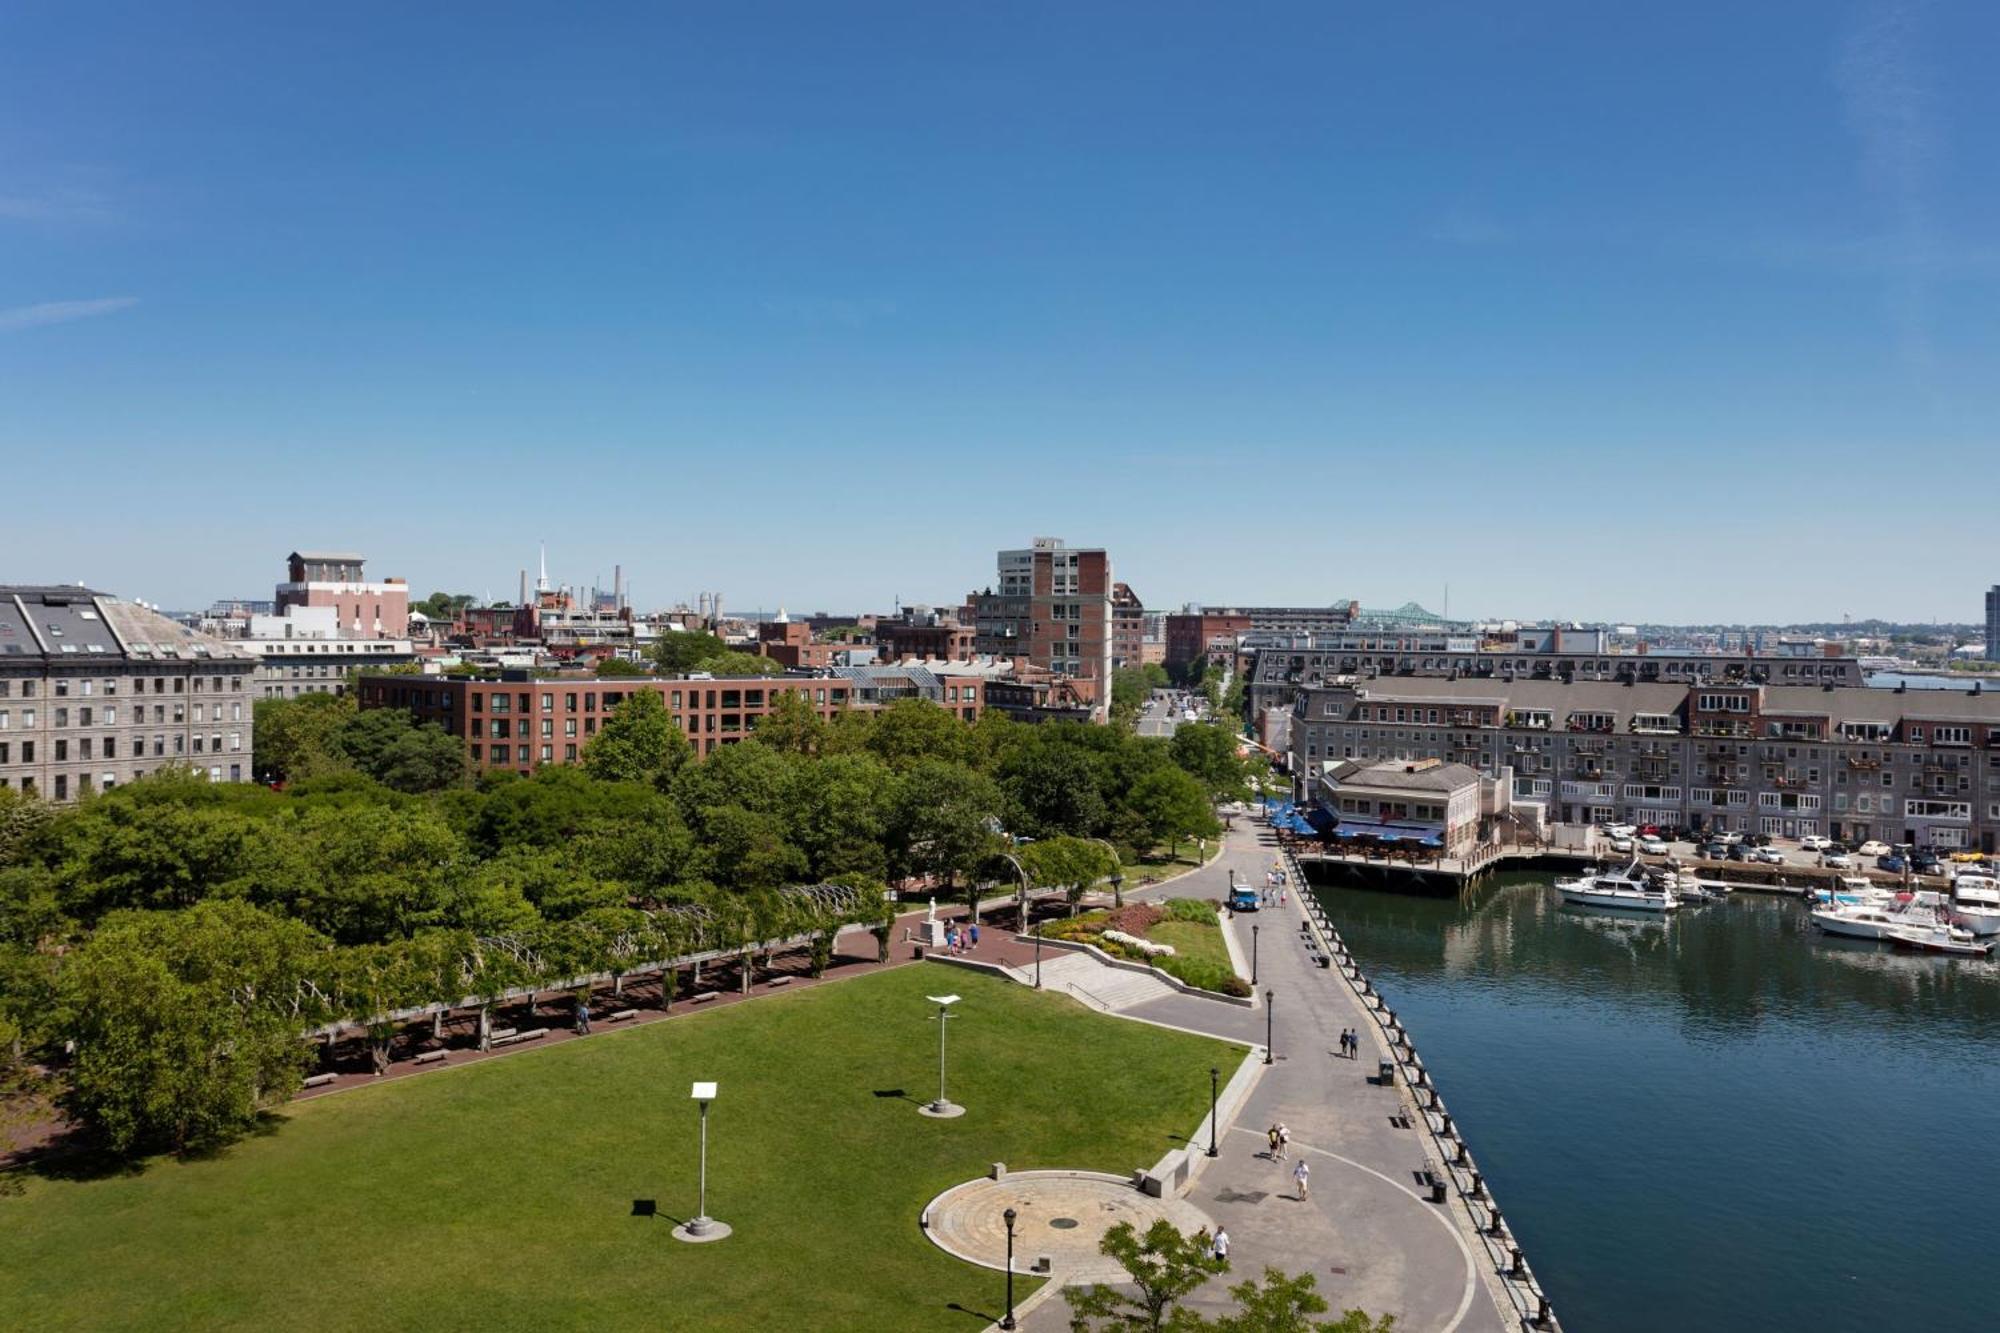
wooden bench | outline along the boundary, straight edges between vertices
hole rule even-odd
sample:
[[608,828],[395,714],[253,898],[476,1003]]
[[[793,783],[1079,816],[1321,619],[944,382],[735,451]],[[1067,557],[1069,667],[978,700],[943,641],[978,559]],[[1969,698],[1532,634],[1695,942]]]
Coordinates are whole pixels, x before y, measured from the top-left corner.
[[768,988],[773,988],[790,985],[794,979],[791,975],[781,975],[769,979],[766,984]]
[[334,1073],[322,1073],[307,1077],[303,1080],[302,1087],[309,1089],[325,1086],[336,1081],[339,1076]]
[[497,1028],[490,1031],[488,1038],[490,1044],[497,1045],[512,1039],[517,1036],[517,1029],[509,1028]]
[[505,1030],[504,1034],[495,1032],[492,1041],[492,1045],[517,1044],[543,1038],[548,1035],[549,1029],[545,1027],[521,1031]]
[[417,1054],[413,1062],[418,1065],[426,1065],[438,1063],[444,1061],[448,1055],[448,1051],[444,1049],[440,1049]]
[[721,993],[713,990],[694,994],[689,1001],[694,1004],[700,1004],[718,1000]]
[[639,1011],[635,1009],[625,1009],[611,1013],[607,1017],[606,1022],[619,1022],[634,1019],[638,1016]]

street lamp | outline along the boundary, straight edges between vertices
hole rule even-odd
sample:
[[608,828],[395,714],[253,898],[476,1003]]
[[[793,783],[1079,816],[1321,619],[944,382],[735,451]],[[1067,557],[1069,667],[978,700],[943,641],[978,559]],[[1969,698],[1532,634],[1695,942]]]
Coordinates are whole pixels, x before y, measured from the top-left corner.
[[1253,922],[1252,929],[1253,938],[1252,959],[1252,974],[1251,983],[1253,987],[1258,983],[1258,950],[1259,924]]
[[726,1224],[708,1217],[706,1207],[706,1122],[709,1104],[716,1099],[718,1083],[710,1081],[693,1083],[690,1096],[700,1105],[699,1203],[697,1216],[672,1231],[676,1239],[695,1243],[719,1240],[731,1234],[731,1228]]
[[1264,1063],[1268,1066],[1274,1062],[1274,1058],[1272,1046],[1273,1038],[1273,1011],[1274,991],[1267,988],[1265,992],[1265,996],[1267,1015],[1267,1030],[1266,1053]]
[[1219,1081],[1219,1068],[1211,1066],[1211,1140],[1206,1155],[1211,1158],[1219,1156],[1217,1137],[1217,1112]]
[[1009,1207],[1002,1213],[1006,1231],[1006,1312],[998,1327],[1004,1330],[1012,1330],[1016,1328],[1014,1312],[1013,1283],[1014,1265],[1013,1256],[1015,1225],[1018,1216],[1015,1208]]
[[960,997],[955,994],[941,997],[937,996],[926,997],[938,1007],[937,1018],[940,1025],[939,1090],[936,1100],[919,1108],[921,1114],[934,1118],[953,1118],[964,1114],[965,1108],[951,1103],[946,1096],[946,1033],[951,1005],[959,1001]]
[[1042,926],[1038,919],[1034,924],[1034,952],[1035,974],[1034,989],[1042,989],[1041,962]]

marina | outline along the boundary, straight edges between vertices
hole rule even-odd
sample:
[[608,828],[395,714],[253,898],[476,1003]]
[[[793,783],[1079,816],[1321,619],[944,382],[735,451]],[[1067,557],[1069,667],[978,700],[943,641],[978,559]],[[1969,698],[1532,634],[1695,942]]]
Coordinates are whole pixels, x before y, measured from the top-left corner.
[[1348,885],[1316,889],[1327,916],[1452,1096],[1452,1115],[1491,1164],[1482,1168],[1564,1322],[1574,1328],[1759,1330],[1773,1328],[1971,1330],[1991,1326],[1985,1309],[1925,1277],[1960,1253],[1993,1253],[2000,1225],[1988,1206],[2000,1169],[1957,1130],[1990,1122],[2000,1071],[2000,965],[1985,957],[1945,957],[1817,932],[1797,897],[1739,892],[1699,911],[1643,914],[1564,905],[1549,873],[1502,873],[1463,895],[1428,897]]

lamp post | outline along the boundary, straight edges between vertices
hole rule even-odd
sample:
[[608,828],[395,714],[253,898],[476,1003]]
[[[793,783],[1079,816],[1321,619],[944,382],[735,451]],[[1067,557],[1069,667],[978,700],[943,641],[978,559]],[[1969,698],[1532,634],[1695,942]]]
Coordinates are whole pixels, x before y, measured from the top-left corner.
[[732,1233],[729,1226],[708,1216],[706,1206],[706,1123],[709,1105],[717,1096],[717,1082],[694,1082],[690,1095],[700,1106],[699,1201],[696,1217],[672,1230],[675,1238],[693,1243],[720,1240]]
[[1219,1092],[1219,1068],[1212,1066],[1210,1071],[1211,1075],[1211,1139],[1206,1155],[1211,1158],[1219,1156],[1219,1149],[1217,1139],[1217,1108]]
[[1273,1040],[1273,1012],[1274,990],[1267,988],[1265,992],[1265,997],[1267,1016],[1267,1030],[1266,1053],[1264,1063],[1268,1066],[1274,1062],[1274,1058],[1272,1046]]
[[1042,927],[1038,919],[1034,925],[1034,953],[1035,975],[1034,989],[1042,989],[1041,962]]
[[939,1090],[936,1100],[919,1108],[920,1113],[933,1118],[953,1118],[964,1114],[964,1108],[950,1102],[946,1095],[946,1033],[951,1005],[959,1001],[961,997],[954,995],[926,997],[938,1006],[937,1019],[940,1025]]
[[1004,1330],[1013,1330],[1017,1327],[1014,1313],[1013,1282],[1014,1265],[1013,1256],[1015,1226],[1018,1212],[1010,1206],[1003,1214],[1006,1232],[1006,1312],[998,1327]]
[[1258,981],[1258,952],[1259,924],[1253,922],[1252,929],[1253,938],[1252,957],[1252,972],[1251,983],[1254,988]]

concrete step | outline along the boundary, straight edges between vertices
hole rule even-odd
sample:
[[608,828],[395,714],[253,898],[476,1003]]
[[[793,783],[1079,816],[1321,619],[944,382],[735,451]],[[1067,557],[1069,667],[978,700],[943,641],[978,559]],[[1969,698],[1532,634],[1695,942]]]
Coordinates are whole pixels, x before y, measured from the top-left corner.
[[1178,993],[1173,988],[1149,974],[1105,966],[1088,955],[1071,953],[1054,960],[1044,957],[1043,972],[1045,988],[1064,989],[1076,988],[1084,992],[1084,998],[1106,1008],[1122,1010]]

